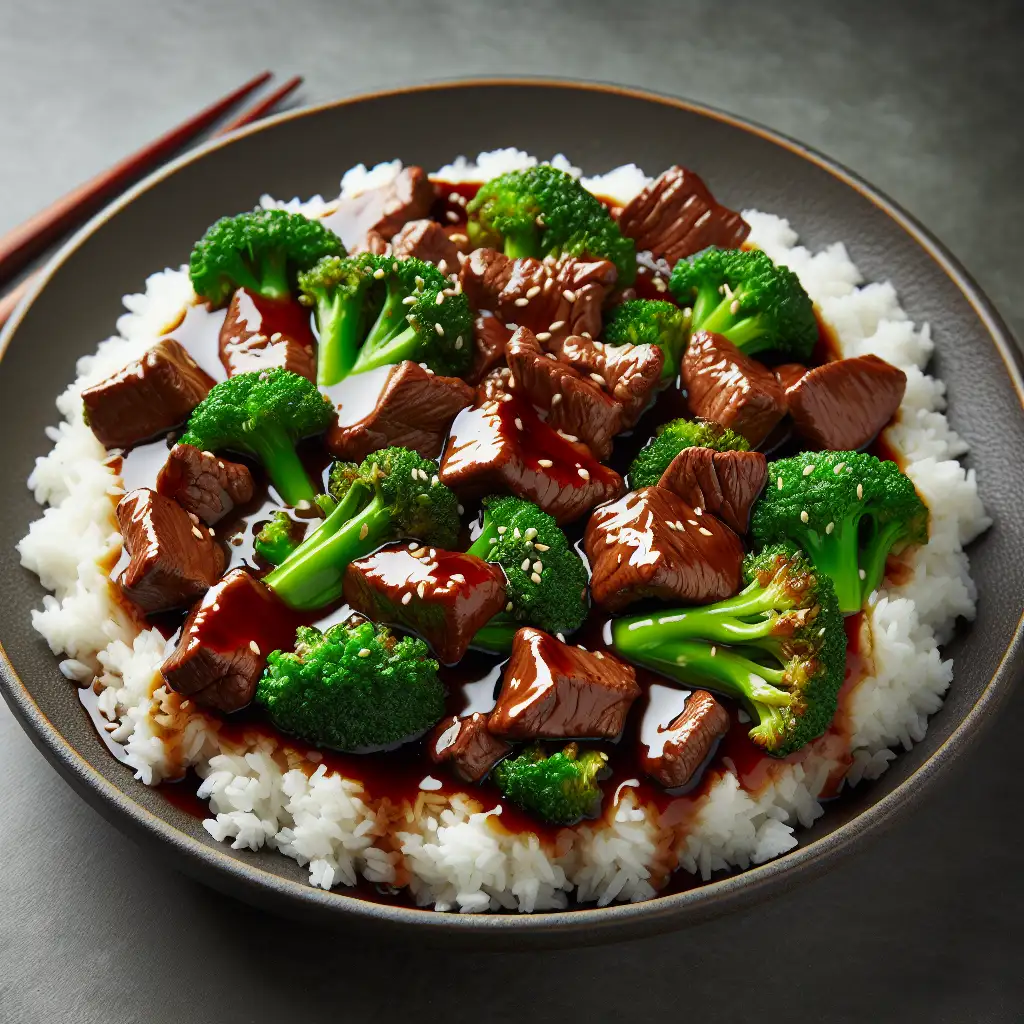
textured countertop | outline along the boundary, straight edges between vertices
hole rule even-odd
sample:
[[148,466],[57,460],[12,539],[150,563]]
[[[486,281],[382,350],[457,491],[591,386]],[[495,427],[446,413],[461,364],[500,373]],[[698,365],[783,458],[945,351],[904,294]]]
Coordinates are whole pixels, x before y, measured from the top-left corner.
[[[979,746],[900,824],[824,876],[743,913],[671,935],[615,946],[536,954],[396,953],[263,915],[173,873],[167,874],[74,795],[32,746],[0,703],[0,1023],[210,1022],[221,1024],[303,1019],[409,1020],[418,1012],[452,1021],[638,1020],[661,1013],[696,1021],[1013,1021],[1022,1017],[1019,923],[1024,907],[1018,860],[1024,837],[1017,780],[1024,693],[1018,690]],[[696,99],[763,122],[826,152],[877,185],[932,229],[963,261],[1020,336],[1024,336],[1024,295],[1017,246],[1023,225],[1022,143],[1024,8],[1018,0],[987,3],[634,2],[486,3],[225,0],[220,3],[0,0],[0,233],[263,67],[307,76],[300,102],[315,102],[396,84],[477,74],[542,74],[621,82]]]

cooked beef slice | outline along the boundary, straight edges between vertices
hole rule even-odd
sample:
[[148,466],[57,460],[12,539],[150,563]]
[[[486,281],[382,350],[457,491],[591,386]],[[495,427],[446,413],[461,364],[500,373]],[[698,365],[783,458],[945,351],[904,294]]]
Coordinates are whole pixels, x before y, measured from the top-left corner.
[[143,612],[152,613],[186,606],[203,594],[219,577],[225,565],[224,551],[214,538],[213,531],[201,523],[197,516],[186,511],[173,500],[147,488],[140,488],[126,494],[118,504],[116,514],[130,561],[118,580],[122,590]]
[[82,396],[86,421],[101,444],[108,448],[128,448],[168,431],[184,422],[213,386],[214,380],[203,371],[177,341],[167,338],[160,341],[138,359],[99,383],[84,390]]
[[672,492],[660,487],[647,487],[595,510],[587,525],[583,544],[592,569],[591,594],[594,601],[609,611],[617,611],[631,603],[648,597],[699,605],[735,595],[740,586],[743,548],[737,535],[713,515],[697,511]]
[[688,505],[717,516],[740,535],[747,532],[751,507],[763,490],[767,477],[767,460],[761,452],[737,451],[718,452],[707,448],[691,447],[682,450],[672,461],[658,482],[658,486],[666,488],[681,497]]
[[645,772],[664,787],[670,789],[686,785],[711,751],[712,745],[729,730],[730,723],[729,714],[708,691],[696,690],[690,694],[681,713],[665,726],[658,728],[646,743],[641,739],[639,760]]
[[229,377],[248,371],[283,368],[315,381],[316,373],[316,346],[310,323],[310,310],[292,299],[271,300],[244,289],[237,289],[233,296],[219,335],[220,359]]
[[505,738],[521,740],[544,738],[613,738],[621,732],[630,707],[641,692],[632,667],[609,655],[566,644],[538,629],[526,627],[516,633],[497,703],[488,720],[489,731]]
[[156,486],[158,493],[176,501],[184,510],[197,516],[209,525],[215,524],[235,507],[251,500],[254,493],[254,483],[249,469],[244,465],[227,460],[189,445],[179,443],[172,448],[157,477]]
[[472,783],[479,782],[501,760],[512,750],[511,745],[489,732],[486,715],[478,712],[466,717],[452,716],[444,719],[435,727],[427,741],[427,753],[434,764],[448,764],[454,774],[465,782]]
[[380,187],[368,189],[356,195],[340,199],[336,209],[324,218],[324,223],[340,236],[349,252],[375,251],[374,244],[390,242],[395,234],[408,222],[426,218],[435,199],[435,188],[422,167],[410,166],[402,169],[392,181]]

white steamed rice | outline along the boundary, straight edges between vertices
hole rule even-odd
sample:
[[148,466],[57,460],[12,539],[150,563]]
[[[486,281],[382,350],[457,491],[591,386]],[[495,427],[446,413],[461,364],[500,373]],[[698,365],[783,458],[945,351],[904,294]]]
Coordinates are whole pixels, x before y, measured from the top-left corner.
[[[52,593],[31,616],[70,680],[100,687],[99,706],[137,778],[150,786],[195,767],[213,816],[203,823],[210,835],[239,849],[274,848],[308,868],[310,884],[328,889],[364,879],[386,886],[407,886],[418,905],[463,912],[501,909],[524,912],[565,907],[571,897],[600,904],[651,898],[677,866],[707,879],[714,871],[760,864],[797,846],[796,826],[808,826],[823,813],[820,799],[851,757],[846,784],[879,777],[900,748],[921,740],[952,679],[952,663],[939,653],[958,616],[974,618],[976,595],[963,547],[989,525],[972,474],[955,461],[967,448],[947,423],[943,383],[924,372],[933,348],[928,328],[909,321],[890,282],[865,284],[840,241],[814,254],[800,245],[787,220],[749,209],[750,241],[796,272],[848,356],[874,353],[906,371],[909,382],[897,422],[885,434],[931,511],[931,540],[911,557],[905,583],[881,588],[871,599],[861,642],[870,669],[848,704],[849,749],[838,749],[834,739],[818,741],[801,764],[777,764],[762,791],[747,793],[730,772],[719,777],[686,826],[663,827],[654,808],[641,806],[629,783],[619,786],[600,820],[561,831],[553,848],[500,827],[500,809],[484,812],[469,794],[447,796],[425,789],[413,807],[374,800],[358,781],[328,773],[317,752],[278,746],[258,733],[232,742],[219,735],[218,722],[164,687],[158,670],[169,646],[158,632],[131,618],[116,598],[107,574],[122,549],[114,509],[124,489],[103,448],[83,421],[80,392],[141,355],[174,325],[194,296],[184,266],[148,277],[144,294],[126,295],[116,334],[78,362],[78,378],[56,401],[63,420],[47,432],[54,448],[37,462],[28,484],[45,511],[18,546],[22,561]],[[479,180],[538,161],[509,148],[458,160],[437,172],[445,180]],[[626,202],[651,179],[633,164],[582,182],[593,191]],[[345,173],[341,193],[350,196],[391,179],[402,165],[396,161]],[[319,215],[332,207],[320,197],[280,203],[265,195],[261,203]],[[550,161],[577,176],[581,173],[559,154]]]

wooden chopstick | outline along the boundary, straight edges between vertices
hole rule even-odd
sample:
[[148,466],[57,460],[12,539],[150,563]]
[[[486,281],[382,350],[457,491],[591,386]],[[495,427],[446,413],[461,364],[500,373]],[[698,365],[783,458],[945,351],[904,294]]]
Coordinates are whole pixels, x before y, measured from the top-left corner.
[[294,76],[265,97],[244,110],[240,114],[216,130],[214,136],[221,136],[258,120],[270,112],[283,100],[302,84],[303,80],[302,76]]
[[[258,120],[273,110],[280,102],[291,94],[303,83],[302,76],[294,76],[262,99],[241,111],[237,116],[218,128],[212,135],[221,136]],[[37,275],[34,271],[7,293],[0,297],[0,329],[5,324]]]
[[56,239],[81,222],[104,203],[158,165],[217,120],[240,100],[271,78],[270,72],[264,72],[146,146],[83,184],[0,238],[0,285],[7,283],[35,257]]

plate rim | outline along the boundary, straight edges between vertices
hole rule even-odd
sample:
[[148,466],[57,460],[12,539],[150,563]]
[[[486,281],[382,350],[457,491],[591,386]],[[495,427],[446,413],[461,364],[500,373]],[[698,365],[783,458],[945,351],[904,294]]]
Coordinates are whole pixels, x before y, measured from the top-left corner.
[[[791,878],[816,876],[891,824],[898,813],[917,802],[960,755],[974,745],[1012,688],[1024,660],[1024,619],[1022,615],[996,667],[972,708],[940,746],[897,787],[840,827],[773,860],[687,890],[641,902],[530,914],[446,914],[423,908],[378,903],[288,879],[189,836],[144,807],[92,766],[61,734],[42,711],[0,644],[0,692],[31,740],[70,785],[117,827],[161,852],[177,851],[174,867],[213,886],[292,915],[306,910],[338,925],[360,923],[412,934],[417,929],[448,938],[552,938],[561,946],[577,941],[611,941],[628,935],[653,934],[737,910],[756,901]],[[153,172],[99,211],[50,258],[0,334],[0,361],[30,306],[45,290],[57,269],[114,215],[178,170],[239,139],[290,121],[365,102],[411,94],[494,87],[536,87],[618,95],[666,106],[714,120],[783,148],[819,167],[870,201],[909,235],[960,291],[984,327],[1005,366],[1010,383],[1024,412],[1024,355],[1002,316],[957,258],[912,215],[850,169],[796,139],[761,124],[696,101],[631,86],[546,76],[501,75],[443,79],[353,95],[283,112],[199,146]]]

